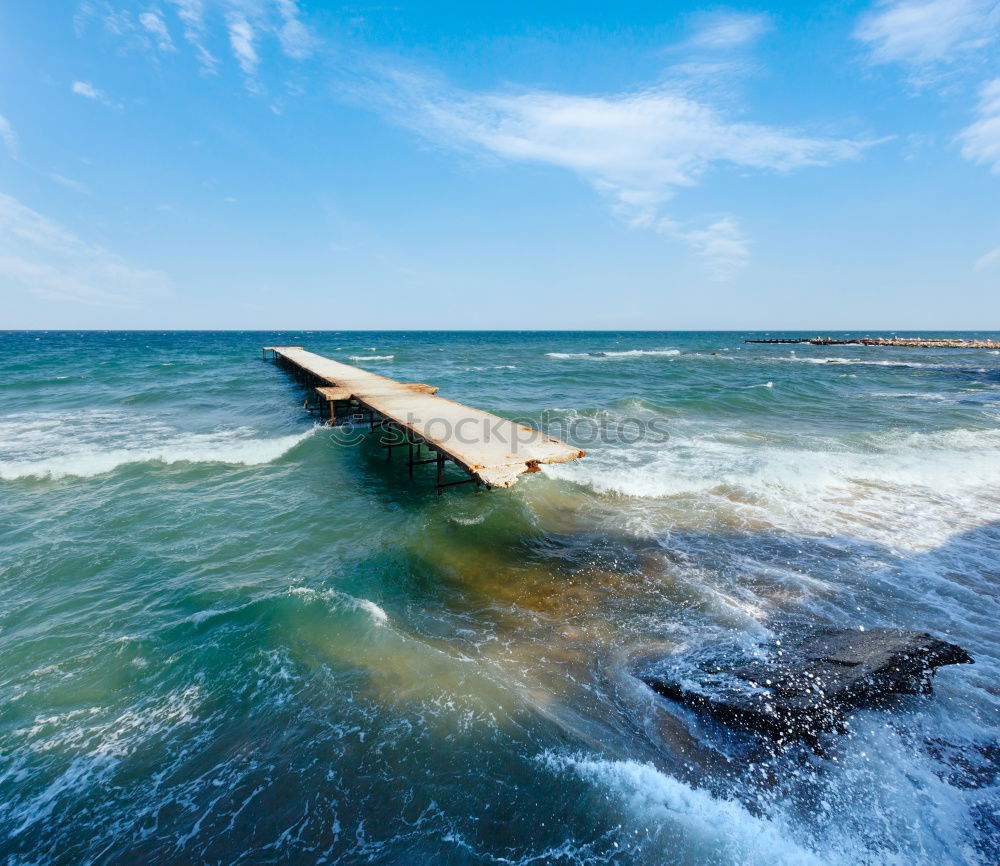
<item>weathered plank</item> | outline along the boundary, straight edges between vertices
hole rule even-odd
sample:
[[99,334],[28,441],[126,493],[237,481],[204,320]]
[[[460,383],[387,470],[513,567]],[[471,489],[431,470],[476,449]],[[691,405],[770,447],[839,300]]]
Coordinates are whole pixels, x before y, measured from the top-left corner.
[[350,389],[340,387],[326,386],[322,386],[315,389],[320,396],[329,401],[344,401],[349,400],[352,396]]

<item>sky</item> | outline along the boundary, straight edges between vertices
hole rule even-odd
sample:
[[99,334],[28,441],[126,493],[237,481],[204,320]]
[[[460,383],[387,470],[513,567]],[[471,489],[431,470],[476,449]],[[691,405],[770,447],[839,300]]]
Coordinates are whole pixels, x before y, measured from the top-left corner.
[[323,3],[310,0],[117,0],[0,2],[0,328],[282,329],[1000,329],[1000,2],[996,0],[892,0],[734,5],[671,3]]

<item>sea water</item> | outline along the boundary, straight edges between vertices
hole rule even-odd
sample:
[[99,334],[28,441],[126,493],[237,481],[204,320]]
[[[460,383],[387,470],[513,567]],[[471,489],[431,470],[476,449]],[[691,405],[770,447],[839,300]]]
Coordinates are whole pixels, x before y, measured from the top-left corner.
[[[1000,640],[1000,355],[984,350],[746,344],[738,333],[302,333],[10,332],[0,335],[0,856],[13,863],[163,862],[598,863],[995,863],[1000,857]],[[632,676],[635,658],[679,653],[717,640],[774,641],[788,623],[926,629],[969,650],[976,664],[940,670],[933,695],[903,697],[888,710],[860,712],[819,748],[771,749],[658,698]],[[370,436],[345,438],[302,410],[307,392],[279,367],[261,362],[262,345],[295,345],[402,380],[437,384],[443,396],[543,427],[587,449],[586,459],[522,477],[512,490],[483,492],[468,485],[434,496],[434,466],[418,467],[414,478]]]

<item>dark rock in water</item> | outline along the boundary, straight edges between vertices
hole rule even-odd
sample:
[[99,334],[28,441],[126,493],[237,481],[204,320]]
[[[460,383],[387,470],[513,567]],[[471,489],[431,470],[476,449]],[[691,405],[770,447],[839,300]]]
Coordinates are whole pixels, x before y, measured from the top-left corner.
[[845,713],[853,709],[876,706],[888,695],[929,693],[936,667],[974,661],[964,649],[925,633],[887,628],[865,630],[813,629],[772,645],[758,647],[754,654],[727,652],[718,647],[662,663],[642,667],[638,676],[657,693],[709,714],[728,724],[768,735],[776,739],[811,738],[822,732],[838,728]]

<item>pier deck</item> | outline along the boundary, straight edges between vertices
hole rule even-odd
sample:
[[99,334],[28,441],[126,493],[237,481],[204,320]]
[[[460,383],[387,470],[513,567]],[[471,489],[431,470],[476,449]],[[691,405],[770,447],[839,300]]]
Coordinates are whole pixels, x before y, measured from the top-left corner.
[[[373,427],[376,416],[380,426],[395,429],[403,435],[403,442],[386,444],[390,457],[393,447],[410,446],[410,466],[431,462],[438,462],[438,490],[447,485],[442,482],[442,464],[448,458],[468,473],[471,479],[492,488],[509,488],[522,473],[539,471],[539,464],[565,462],[583,457],[585,452],[547,434],[481,410],[436,396],[437,387],[422,384],[402,383],[362,369],[335,361],[297,347],[264,347],[264,351],[293,369],[315,388],[318,398],[327,405],[331,423],[336,422],[338,415],[336,404],[346,405],[349,413],[359,410],[366,413]],[[432,460],[413,461],[414,447],[425,446],[437,454]]]

